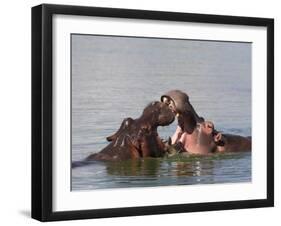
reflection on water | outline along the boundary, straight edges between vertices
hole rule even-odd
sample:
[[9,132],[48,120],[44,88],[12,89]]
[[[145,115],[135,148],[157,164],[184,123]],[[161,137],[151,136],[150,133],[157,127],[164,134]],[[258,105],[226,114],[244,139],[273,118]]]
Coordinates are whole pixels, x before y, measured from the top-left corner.
[[140,160],[131,160],[120,162],[100,162],[94,161],[90,164],[72,169],[73,186],[72,190],[85,190],[101,188],[103,189],[108,188],[142,187],[176,185],[202,184],[223,183],[246,182],[251,181],[251,153],[236,153],[234,154],[221,154],[205,157],[187,157],[179,155],[165,158],[148,158]]
[[[191,102],[199,114],[214,122],[217,129],[223,132],[251,136],[251,43],[220,42],[135,38],[76,35],[72,35],[72,162],[79,161],[91,154],[99,151],[109,143],[104,138],[115,133],[123,119],[127,117],[137,118],[148,103],[154,100],[158,100],[162,94],[172,89],[179,89],[188,93]],[[81,190],[107,188],[152,186],[209,183],[238,182],[251,181],[251,153],[201,158],[184,158],[180,156],[163,159],[147,159],[139,161],[130,161],[122,163],[109,163],[97,162],[72,169],[72,190]],[[158,128],[159,133],[162,138],[167,138],[172,135],[176,128],[176,121],[171,126]]]

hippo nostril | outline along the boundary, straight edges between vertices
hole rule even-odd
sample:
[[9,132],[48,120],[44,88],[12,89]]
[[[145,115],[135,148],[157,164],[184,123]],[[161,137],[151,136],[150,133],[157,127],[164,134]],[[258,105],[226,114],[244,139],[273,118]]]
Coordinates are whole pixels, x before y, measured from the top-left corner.
[[214,124],[211,122],[207,122],[206,125],[206,127],[210,129],[214,129]]
[[161,101],[166,104],[169,105],[170,103],[169,99],[167,97],[163,97],[162,99],[161,97]]

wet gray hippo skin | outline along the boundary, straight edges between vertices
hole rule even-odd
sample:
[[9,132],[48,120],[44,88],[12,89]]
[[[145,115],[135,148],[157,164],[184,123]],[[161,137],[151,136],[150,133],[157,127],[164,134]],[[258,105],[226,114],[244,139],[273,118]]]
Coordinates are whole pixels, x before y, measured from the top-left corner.
[[186,132],[191,133],[198,122],[203,122],[205,118],[199,117],[189,100],[189,96],[185,93],[179,90],[172,90],[161,96],[161,100],[162,102],[167,104],[175,113],[178,116],[182,114],[185,114],[185,119],[186,123],[185,128]]
[[166,126],[170,124],[174,121],[175,117],[174,112],[170,109],[168,105],[157,101],[158,102],[153,102],[146,107],[140,117],[136,119],[128,118],[124,119],[120,127],[116,133],[106,138],[110,143],[103,149],[98,153],[93,154],[87,157],[86,160],[94,160],[117,161],[131,159],[137,159],[145,157],[162,157],[165,153],[165,146],[164,144],[158,135],[157,130],[157,126]]
[[174,144],[181,152],[187,152],[191,154],[208,155],[206,154],[229,152],[236,152],[251,151],[251,137],[245,137],[237,135],[229,134],[224,134],[215,130],[213,122],[207,121],[201,122],[196,125],[193,129],[192,133],[186,132],[185,127],[185,114],[183,114],[178,117],[179,125],[174,135],[177,138],[174,140]]

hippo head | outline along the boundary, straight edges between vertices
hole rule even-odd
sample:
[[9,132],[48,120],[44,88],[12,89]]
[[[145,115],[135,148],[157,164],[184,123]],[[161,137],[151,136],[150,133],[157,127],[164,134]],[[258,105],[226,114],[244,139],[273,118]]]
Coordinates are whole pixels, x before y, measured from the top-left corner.
[[165,126],[169,125],[173,122],[175,118],[175,114],[172,110],[167,104],[157,101],[150,103],[144,110],[141,118],[144,120],[148,120],[146,121],[150,123],[149,124],[156,127],[159,126]]
[[222,140],[222,135],[221,133],[216,131],[212,122],[208,121],[203,121],[205,122],[197,123],[195,128],[192,133],[186,133],[186,132],[182,134],[179,140],[183,145],[186,150],[190,153],[197,154],[206,154],[214,152]]
[[184,118],[185,122],[185,126],[186,132],[191,133],[192,133],[193,129],[195,128],[196,124],[204,121],[204,118],[198,116],[198,115],[189,101],[189,98],[187,94],[179,90],[172,90],[161,96],[161,102],[162,102],[169,106],[174,113],[178,116],[182,116],[182,120]]

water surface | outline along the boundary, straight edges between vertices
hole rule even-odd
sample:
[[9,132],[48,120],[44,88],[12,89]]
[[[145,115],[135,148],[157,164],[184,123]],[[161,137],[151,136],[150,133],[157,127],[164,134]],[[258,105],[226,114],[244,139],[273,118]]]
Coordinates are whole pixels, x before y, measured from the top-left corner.
[[[251,136],[251,43],[161,39],[83,35],[72,35],[72,161],[80,161],[92,153],[96,153],[107,145],[106,137],[116,132],[124,118],[128,117],[137,118],[148,103],[159,99],[162,94],[172,89],[179,89],[188,93],[191,101],[197,112],[206,119],[214,122],[216,129],[228,133]],[[235,182],[251,182],[251,153],[246,153],[222,156],[196,158],[177,158],[147,159],[139,161],[128,161],[121,163],[109,163],[95,162],[89,165],[72,169],[72,190],[79,190],[124,187],[162,186],[167,185],[224,183]],[[171,126],[159,128],[159,133],[162,138],[167,138],[172,135],[176,127],[176,121]]]

